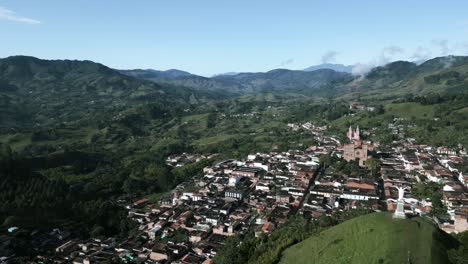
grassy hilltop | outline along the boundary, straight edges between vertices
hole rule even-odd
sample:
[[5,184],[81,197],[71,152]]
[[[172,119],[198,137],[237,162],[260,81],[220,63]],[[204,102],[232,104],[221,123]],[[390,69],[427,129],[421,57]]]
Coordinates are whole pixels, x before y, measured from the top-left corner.
[[335,226],[307,239],[302,242],[291,247],[284,251],[280,264],[320,263],[385,263],[448,263],[447,250],[453,247],[456,243],[452,238],[421,218],[416,218],[404,220],[394,219],[387,213],[376,213],[355,218]]

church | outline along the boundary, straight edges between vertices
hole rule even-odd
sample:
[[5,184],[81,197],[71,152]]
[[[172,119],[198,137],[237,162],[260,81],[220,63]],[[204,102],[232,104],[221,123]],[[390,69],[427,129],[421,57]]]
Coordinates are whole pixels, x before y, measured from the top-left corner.
[[359,166],[364,167],[365,165],[365,161],[371,157],[368,155],[369,151],[373,151],[373,144],[364,144],[360,138],[360,134],[359,125],[354,132],[350,125],[348,132],[346,133],[347,137],[351,143],[343,145],[344,153],[344,160],[349,161],[359,159]]

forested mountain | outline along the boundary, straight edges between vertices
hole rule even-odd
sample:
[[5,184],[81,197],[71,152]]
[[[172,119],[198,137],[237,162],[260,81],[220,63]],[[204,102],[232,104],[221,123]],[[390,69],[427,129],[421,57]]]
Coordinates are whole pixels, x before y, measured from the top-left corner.
[[349,77],[349,74],[328,69],[322,69],[314,71],[296,71],[284,69],[277,69],[267,72],[227,74],[221,75],[217,75],[211,78],[194,75],[188,75],[173,77],[168,77],[152,70],[136,70],[120,71],[123,73],[134,77],[161,83],[165,83],[189,87],[198,90],[221,91],[231,95],[251,95],[264,92],[282,93],[295,92],[302,89],[311,91],[317,89],[334,81]]
[[31,57],[21,56],[0,59],[0,127],[6,128],[39,126],[46,125],[55,125],[64,122],[73,122],[124,109],[129,106],[147,103],[166,102],[177,104],[184,104],[195,103],[204,96],[187,88],[178,87],[141,80],[124,75],[103,65],[89,61],[51,60],[43,60]]
[[224,92],[232,96],[243,94],[243,88],[239,85],[232,84],[214,79],[196,75],[181,71],[180,72],[188,74],[169,74],[168,71],[146,70],[141,70],[137,69],[135,70],[119,70],[120,73],[140,79],[162,84],[166,84],[189,87],[195,90],[206,91],[211,91]]
[[[23,56],[0,59],[0,126],[6,131],[17,129],[75,127],[86,127],[101,128],[115,122],[124,123],[133,129],[127,133],[128,138],[137,131],[142,131],[142,125],[147,125],[156,120],[171,120],[189,110],[201,112],[220,111],[221,101],[210,99],[231,98],[227,106],[239,110],[243,104],[248,104],[250,109],[261,100],[263,108],[266,102],[284,103],[289,98],[307,100],[311,98],[318,100],[325,97],[376,103],[381,100],[399,100],[419,95],[440,94],[441,96],[466,92],[468,85],[468,57],[458,57],[454,56],[435,58],[419,65],[409,62],[399,61],[372,69],[366,76],[355,76],[326,69],[309,72],[278,69],[264,73],[243,73],[206,78],[179,71],[171,71],[164,73],[171,75],[173,82],[169,84],[168,77],[161,83],[134,78],[100,64],[87,61],[56,60],[52,61]],[[145,71],[139,73],[132,71],[131,74],[139,78],[151,79],[153,73]],[[233,95],[252,94],[245,103],[239,103],[238,98]],[[187,86],[174,85],[179,82]]]
[[284,69],[278,69],[267,72],[226,74],[214,76],[210,78],[189,74],[185,74],[168,76],[152,70],[138,70],[120,71],[123,73],[138,78],[160,83],[170,84],[187,87],[200,91],[218,91],[230,96],[251,95],[262,93],[270,93],[278,95],[321,97],[339,97],[347,99],[366,98],[370,100],[381,99],[395,99],[410,94],[437,92],[456,92],[466,87],[468,74],[468,57],[460,56],[446,56],[432,59],[419,64],[413,62],[401,61],[392,62],[383,66],[376,67],[363,76],[354,76],[349,73],[349,68],[333,64],[329,67],[325,65],[309,68],[302,71],[296,71]]
[[133,70],[119,70],[120,73],[127,75],[135,77],[140,79],[155,80],[155,81],[159,79],[159,78],[166,79],[175,79],[181,77],[190,77],[190,76],[194,77],[198,76],[188,72],[175,69],[172,69],[164,71],[149,69],[143,70],[145,69],[137,69]]
[[351,73],[352,71],[353,66],[349,65],[338,64],[328,63],[324,63],[322,64],[311,66],[303,70],[304,71],[313,71],[323,69],[329,69],[340,72],[344,72]]
[[278,69],[262,73],[241,73],[234,75],[223,75],[214,77],[214,79],[243,86],[248,91],[253,93],[260,92],[288,92],[300,89],[307,89],[311,90],[319,88],[332,82],[338,80],[348,77],[349,74],[338,72],[328,69],[323,69],[309,72],[288,70],[286,69]]
[[357,77],[345,83],[340,83],[336,84],[332,87],[327,87],[330,94],[341,96],[344,98],[354,98],[359,97],[362,99],[366,98],[370,100],[391,99],[396,99],[411,95],[434,93],[458,93],[468,90],[468,57],[464,56],[448,56],[446,57],[440,57],[429,60],[419,65],[415,63],[403,61],[398,61],[387,64],[387,65],[374,68],[365,76]]

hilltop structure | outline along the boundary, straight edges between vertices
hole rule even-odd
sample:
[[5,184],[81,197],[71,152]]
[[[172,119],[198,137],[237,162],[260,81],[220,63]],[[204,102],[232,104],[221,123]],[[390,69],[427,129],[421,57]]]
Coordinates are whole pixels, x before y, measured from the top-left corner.
[[406,217],[406,215],[404,211],[404,193],[407,188],[404,186],[396,186],[394,187],[398,190],[398,194],[397,207],[393,215],[394,218],[405,219]]

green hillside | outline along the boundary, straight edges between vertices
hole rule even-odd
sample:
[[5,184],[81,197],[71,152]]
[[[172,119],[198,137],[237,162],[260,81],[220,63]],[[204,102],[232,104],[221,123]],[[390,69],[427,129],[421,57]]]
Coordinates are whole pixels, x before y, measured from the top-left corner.
[[453,94],[466,91],[468,84],[468,57],[464,56],[447,56],[445,57],[438,57],[427,61],[420,65],[403,61],[398,61],[374,68],[367,74],[358,78],[345,80],[345,82],[338,82],[327,88],[327,92],[333,96],[337,96],[343,99],[353,99],[358,98],[369,101],[390,100],[400,99],[412,94],[415,95],[421,95],[430,93]]
[[101,64],[89,61],[55,60],[44,60],[32,57],[22,56],[8,57],[0,60],[0,128],[18,128],[44,126],[52,127],[58,124],[96,121],[98,116],[107,120],[131,107],[152,103],[167,105],[185,107],[190,104],[199,103],[207,93],[193,91],[187,88],[178,87],[141,80],[124,75]]
[[391,215],[386,213],[374,213],[374,214],[358,217],[331,228],[287,249],[284,253],[280,263],[287,264],[312,263],[316,264],[325,263],[439,263],[449,263],[446,251],[456,245],[454,239],[423,219],[417,218],[405,220],[392,219]]
[[214,91],[221,92],[225,95],[237,96],[248,95],[256,95],[260,93],[273,93],[284,96],[285,93],[291,93],[292,97],[305,94],[310,95],[319,88],[337,81],[345,80],[350,77],[350,74],[327,69],[322,69],[311,71],[301,71],[282,69],[277,69],[266,72],[255,72],[241,73],[234,75],[222,75],[209,78],[195,75],[167,76],[167,73],[153,70],[133,70],[119,71],[122,73],[139,79],[152,81],[159,84],[163,83],[187,87],[200,91]]
[[179,86],[189,87],[198,91],[221,92],[225,95],[235,96],[240,95],[256,95],[260,93],[270,93],[291,99],[302,97],[313,98],[324,97],[341,98],[346,100],[363,99],[371,101],[390,100],[400,99],[411,94],[418,95],[432,93],[441,93],[454,94],[466,91],[468,83],[468,56],[446,56],[431,59],[419,65],[405,61],[395,61],[382,66],[376,67],[366,74],[358,76],[326,69],[310,71],[297,71],[282,69],[278,69],[267,72],[245,73],[239,73],[235,75],[221,75],[210,78],[193,75],[187,73],[180,75],[169,75],[165,72],[150,70],[133,70],[121,71],[121,73],[140,79]]

